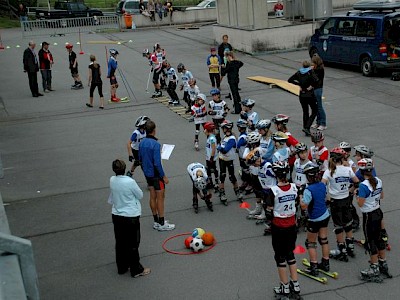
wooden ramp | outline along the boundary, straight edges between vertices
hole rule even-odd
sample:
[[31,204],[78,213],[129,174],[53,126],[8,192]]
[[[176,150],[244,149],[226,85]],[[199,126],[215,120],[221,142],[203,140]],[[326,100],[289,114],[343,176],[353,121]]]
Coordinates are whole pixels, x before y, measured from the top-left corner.
[[300,91],[300,87],[296,85],[290,83],[284,80],[283,80],[272,78],[261,76],[253,76],[251,77],[247,77],[247,79],[262,83],[269,84],[270,88],[277,86],[284,90],[285,90],[297,96],[299,96]]
[[168,103],[169,99],[169,98],[165,96],[161,96],[163,97],[153,98],[160,103],[161,103],[168,107],[169,109],[177,114],[183,118],[187,120],[188,120],[191,118],[191,114],[190,113],[186,113],[186,109],[184,106],[180,105],[174,106],[176,105],[171,105]]

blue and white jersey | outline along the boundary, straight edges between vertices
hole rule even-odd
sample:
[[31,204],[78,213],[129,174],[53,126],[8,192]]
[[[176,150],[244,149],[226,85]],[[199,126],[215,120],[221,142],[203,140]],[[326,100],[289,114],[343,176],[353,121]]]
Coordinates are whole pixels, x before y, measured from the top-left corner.
[[191,101],[195,101],[197,97],[197,96],[200,92],[200,91],[197,85],[196,84],[193,88],[189,86],[188,89],[188,93]]
[[226,136],[221,140],[221,144],[218,149],[220,150],[219,153],[219,159],[221,159],[225,161],[231,161],[235,160],[236,140],[235,136],[231,135],[230,136]]
[[115,72],[117,69],[118,65],[118,61],[112,56],[110,56],[108,63],[108,72],[107,77],[109,78],[113,76],[115,76]]
[[258,169],[258,179],[263,189],[266,190],[270,189],[273,186],[277,184],[276,178],[274,173],[272,169],[272,164],[268,162],[264,161],[263,162]]
[[247,113],[248,122],[249,121],[252,123],[248,125],[250,126],[253,126],[254,125],[259,121],[259,117],[257,112],[250,112],[252,113]]
[[187,70],[185,72],[181,74],[181,79],[183,87],[184,92],[185,91],[188,91],[189,87],[189,80],[193,78],[193,76],[191,72]]
[[274,217],[283,218],[288,218],[294,216],[296,212],[296,208],[297,188],[294,183],[290,183],[291,187],[287,191],[283,191],[281,188],[276,185],[270,188],[274,195],[274,207],[273,211]]
[[142,139],[144,139],[146,136],[146,131],[144,130],[142,131],[138,129],[136,129],[132,134],[130,139],[131,141],[131,148],[134,150],[139,150],[139,145]]
[[215,153],[213,158],[215,162],[216,161],[218,157],[217,144],[217,140],[214,134],[210,134],[207,139],[206,146],[206,159],[207,161],[211,160],[212,149],[212,145],[215,145]]
[[307,160],[304,162],[302,164],[300,158],[297,158],[294,163],[295,176],[294,183],[295,183],[297,187],[307,184],[307,179],[305,173],[304,175],[304,170],[306,166],[314,164],[311,161]]
[[187,172],[188,172],[193,182],[198,176],[197,175],[198,170],[199,172],[200,170],[202,174],[202,178],[203,176],[206,181],[208,178],[205,166],[200,163],[196,162],[189,164],[187,168]]
[[219,102],[216,102],[212,100],[209,102],[209,106],[210,110],[214,112],[216,114],[212,115],[212,119],[224,119],[225,108],[226,106],[226,102],[223,100]]
[[267,161],[272,162],[272,158],[275,148],[273,141],[268,137],[261,137],[260,144],[260,152],[262,156],[263,159]]
[[167,77],[170,83],[171,82],[176,82],[177,80],[177,76],[176,72],[174,68],[171,67],[167,69]]
[[241,133],[238,139],[237,144],[238,154],[240,159],[244,158],[243,157],[244,152],[247,144],[247,140],[246,139],[247,134],[248,133],[245,132]]
[[383,189],[382,188],[382,181],[377,177],[373,177],[375,178],[377,182],[376,188],[374,191],[368,180],[365,180],[360,184],[358,197],[364,198],[366,200],[365,201],[362,207],[360,207],[361,212],[366,213],[373,211],[379,208]]
[[338,199],[343,199],[349,197],[349,187],[351,178],[356,177],[353,171],[350,166],[337,165],[332,177],[331,175],[331,171],[328,169],[325,171],[322,178],[326,180],[329,184],[328,192],[329,192],[331,198]]
[[284,147],[282,148],[277,150],[273,153],[272,162],[274,163],[280,161],[284,161],[288,162],[288,161],[290,154],[290,150],[288,147]]

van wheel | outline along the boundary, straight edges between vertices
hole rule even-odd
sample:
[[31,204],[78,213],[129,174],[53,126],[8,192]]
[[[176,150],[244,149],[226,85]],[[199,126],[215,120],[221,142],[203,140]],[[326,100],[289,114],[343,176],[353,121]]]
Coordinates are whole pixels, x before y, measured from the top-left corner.
[[369,58],[368,56],[363,58],[360,65],[362,74],[365,76],[372,76],[374,73],[374,68],[373,63],[370,57]]
[[311,48],[309,52],[310,58],[312,58],[316,53],[318,56],[318,50],[315,48]]

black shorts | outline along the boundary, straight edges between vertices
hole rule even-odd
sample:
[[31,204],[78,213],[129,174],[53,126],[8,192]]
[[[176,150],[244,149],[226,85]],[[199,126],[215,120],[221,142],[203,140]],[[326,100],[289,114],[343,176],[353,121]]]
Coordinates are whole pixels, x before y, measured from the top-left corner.
[[76,68],[72,68],[70,69],[72,77],[75,77],[79,75],[77,66]]
[[165,190],[165,184],[162,178],[156,177],[146,177],[146,182],[147,180],[148,187],[152,187],[157,191],[161,190]]
[[368,213],[363,213],[363,229],[367,244],[369,250],[371,254],[376,254],[378,250],[384,250],[386,245],[385,244],[381,237],[381,224],[383,217],[383,213],[380,208]]
[[316,221],[316,222],[308,220],[307,223],[307,227],[306,227],[308,232],[314,233],[318,233],[321,228],[325,228],[328,227],[329,219],[330,221],[330,216],[329,216],[325,219],[320,221]]
[[114,85],[117,84],[117,81],[115,76],[111,76],[110,79],[110,85]]
[[153,72],[153,81],[152,79],[153,84],[158,84],[159,82],[160,75],[161,71],[157,72],[155,69]]
[[135,161],[139,161],[139,150],[132,149],[132,153]]
[[340,227],[344,227],[351,224],[353,219],[350,207],[351,205],[351,199],[352,198],[349,197],[342,199],[331,199],[330,203],[332,219],[335,226]]
[[272,244],[276,257],[289,257],[295,248],[296,241],[297,237],[296,226],[287,227],[287,228],[278,227],[272,223],[271,232],[272,240]]

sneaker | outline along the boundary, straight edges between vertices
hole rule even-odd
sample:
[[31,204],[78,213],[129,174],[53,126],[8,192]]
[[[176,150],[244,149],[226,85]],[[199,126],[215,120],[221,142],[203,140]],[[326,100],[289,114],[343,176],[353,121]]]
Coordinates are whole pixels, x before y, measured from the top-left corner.
[[254,210],[249,211],[249,215],[256,216],[256,215],[260,215],[261,214],[263,210],[262,211],[262,207],[261,203],[256,203],[256,206]]
[[116,97],[112,97],[111,100],[113,102],[119,102],[120,100],[120,99]]
[[264,220],[266,219],[265,210],[262,209],[261,213],[257,215],[255,215],[255,218],[258,220]]
[[45,90],[42,92],[46,93],[49,93],[49,90]]
[[311,128],[316,129],[320,126],[317,124],[313,124],[311,127]]
[[141,273],[133,275],[132,276],[132,277],[137,278],[141,276],[145,276],[151,273],[151,269],[149,268],[144,268],[144,269]]
[[181,103],[177,100],[175,100],[171,103],[174,105],[178,105]]
[[169,99],[168,102],[168,104],[172,105],[174,101],[175,100]]
[[196,140],[195,139],[194,146],[197,151],[199,150],[199,142]]
[[291,291],[295,293],[296,294],[300,294],[300,286],[298,282],[299,281],[296,281],[290,280],[290,287],[289,285],[290,291]]
[[326,126],[321,125],[317,127],[317,131],[318,130],[322,131],[327,129],[327,126]]
[[153,224],[153,228],[154,230],[158,230],[158,229],[160,226],[161,225],[157,222],[154,222]]
[[164,221],[164,225],[160,225],[159,223],[158,231],[169,231],[175,229],[175,224],[169,224],[168,222]]

